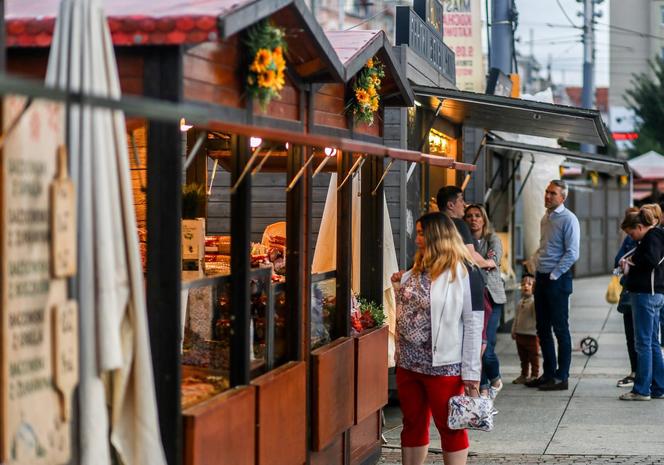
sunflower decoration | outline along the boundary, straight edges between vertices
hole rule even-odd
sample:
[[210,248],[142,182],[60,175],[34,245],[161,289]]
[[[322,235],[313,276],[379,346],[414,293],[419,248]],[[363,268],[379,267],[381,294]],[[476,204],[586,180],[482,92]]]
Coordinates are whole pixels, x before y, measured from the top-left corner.
[[372,126],[374,120],[374,115],[379,110],[380,96],[378,92],[381,86],[381,81],[384,76],[384,65],[375,57],[368,60],[365,66],[356,77],[352,87],[354,94],[348,107],[352,111],[355,122],[362,122]]
[[246,43],[249,54],[249,66],[246,80],[247,92],[258,101],[264,112],[273,98],[280,98],[280,94],[285,84],[285,77],[286,61],[284,56],[286,49],[285,33],[283,29],[275,26],[268,21],[263,21],[247,31]]

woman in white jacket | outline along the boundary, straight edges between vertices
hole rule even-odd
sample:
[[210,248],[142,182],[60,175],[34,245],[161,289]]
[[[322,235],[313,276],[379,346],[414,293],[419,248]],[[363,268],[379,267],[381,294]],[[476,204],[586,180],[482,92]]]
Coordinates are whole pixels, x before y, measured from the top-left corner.
[[422,216],[416,223],[416,244],[418,249],[412,270],[396,273],[392,277],[397,299],[396,345],[397,387],[403,416],[402,445],[402,461],[404,465],[422,465],[428,453],[430,419],[432,415],[441,437],[445,465],[464,465],[470,448],[466,430],[452,430],[447,427],[448,403],[450,397],[464,393],[473,396],[478,396],[481,364],[481,341],[483,325],[483,312],[472,310],[470,289],[467,267],[474,266],[472,259],[452,222],[445,214],[436,212]]

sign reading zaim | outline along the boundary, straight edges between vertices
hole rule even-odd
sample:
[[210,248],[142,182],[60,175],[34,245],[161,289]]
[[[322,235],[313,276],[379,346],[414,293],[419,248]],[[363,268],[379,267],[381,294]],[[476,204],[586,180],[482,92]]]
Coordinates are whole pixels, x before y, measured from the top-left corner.
[[[72,236],[74,204],[62,187],[67,181],[62,169],[64,152],[60,150],[60,167],[58,171],[58,148],[63,142],[63,117],[61,105],[36,101],[25,110],[26,100],[18,97],[5,97],[3,103],[3,132],[16,123],[8,133],[1,157],[0,232],[2,327],[0,334],[2,369],[0,373],[0,462],[13,465],[54,465],[68,462],[70,455],[70,424],[72,392],[78,377],[78,319],[76,302],[67,300],[66,277],[76,271],[70,266],[54,266],[53,255],[71,257],[72,243]],[[64,253],[53,249],[54,238],[68,251]],[[63,196],[67,203],[62,205]]]

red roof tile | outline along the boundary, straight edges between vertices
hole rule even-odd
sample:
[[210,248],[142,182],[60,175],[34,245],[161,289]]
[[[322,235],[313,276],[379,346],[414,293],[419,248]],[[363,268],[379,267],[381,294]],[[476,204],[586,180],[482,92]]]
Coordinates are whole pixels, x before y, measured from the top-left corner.
[[[198,43],[216,38],[218,17],[237,9],[256,0],[152,0],[148,1],[132,0],[100,0],[107,16],[114,45],[171,44]],[[7,0],[5,7],[5,14],[7,30],[7,45],[23,47],[35,46],[42,47],[50,45],[60,0]]]
[[[608,87],[597,87],[595,95],[596,105],[597,109],[601,112],[608,112]],[[581,107],[582,95],[582,87],[575,86],[565,87],[565,91],[569,97],[572,102],[573,106]]]

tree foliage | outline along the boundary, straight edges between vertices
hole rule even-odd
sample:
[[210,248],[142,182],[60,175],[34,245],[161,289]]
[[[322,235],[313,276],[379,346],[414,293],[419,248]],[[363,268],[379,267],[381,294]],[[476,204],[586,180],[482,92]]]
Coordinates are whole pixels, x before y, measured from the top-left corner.
[[638,120],[640,121],[637,130],[639,138],[635,140],[632,155],[638,155],[653,150],[664,154],[664,62],[660,57],[656,57],[654,61],[649,61],[650,72],[637,74],[632,80],[632,88],[626,92],[628,105],[634,110]]

